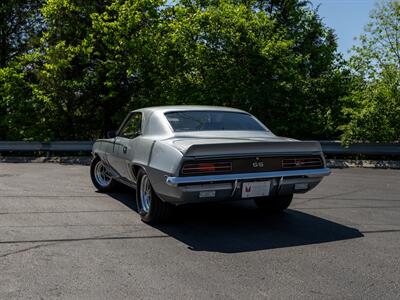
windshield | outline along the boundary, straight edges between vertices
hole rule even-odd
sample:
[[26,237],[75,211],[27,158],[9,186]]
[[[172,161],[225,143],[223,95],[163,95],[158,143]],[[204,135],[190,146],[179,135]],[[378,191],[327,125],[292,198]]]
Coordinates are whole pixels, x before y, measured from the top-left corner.
[[255,118],[248,114],[238,112],[216,111],[180,111],[176,112],[169,112],[164,114],[175,132],[194,131],[240,130],[243,131],[267,131]]

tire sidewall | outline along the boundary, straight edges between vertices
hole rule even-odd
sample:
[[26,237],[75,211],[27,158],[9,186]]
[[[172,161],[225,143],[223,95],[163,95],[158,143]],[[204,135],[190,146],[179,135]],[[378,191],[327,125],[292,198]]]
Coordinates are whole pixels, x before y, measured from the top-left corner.
[[150,208],[148,213],[143,211],[141,202],[140,197],[141,180],[145,174],[148,176],[144,169],[140,169],[138,173],[137,179],[136,190],[136,200],[138,213],[139,213],[143,222],[150,224],[156,224],[156,223],[168,221],[170,218],[173,210],[170,204],[162,201],[160,197],[155,192],[151,183],[150,178],[148,178],[151,189],[151,195]]
[[152,188],[152,195],[151,199],[149,212],[147,213],[142,209],[141,198],[141,182],[144,174],[148,176],[144,170],[142,169],[141,168],[138,172],[137,178],[136,191],[136,200],[138,212],[143,220],[145,221],[149,221],[151,218],[153,203],[153,197],[154,193]]
[[95,157],[94,157],[91,163],[90,170],[90,174],[93,185],[95,186],[98,191],[103,192],[109,191],[113,188],[114,184],[114,182],[112,179],[110,182],[107,186],[103,186],[98,183],[95,174],[95,168],[98,163],[102,162],[100,158],[97,156]]

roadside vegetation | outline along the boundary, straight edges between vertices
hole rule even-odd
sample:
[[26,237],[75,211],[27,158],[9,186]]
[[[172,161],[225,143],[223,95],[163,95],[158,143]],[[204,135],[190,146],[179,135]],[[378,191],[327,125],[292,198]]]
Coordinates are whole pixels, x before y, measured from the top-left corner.
[[81,140],[98,138],[116,127],[127,111],[146,106],[180,104],[202,104],[232,106],[251,112],[268,125],[278,135],[312,139],[341,139],[347,143],[358,141],[400,141],[400,4],[396,1],[379,1],[364,34],[357,41],[349,60],[344,60],[337,50],[335,31],[325,25],[318,14],[318,9],[306,1],[290,0],[247,1],[243,0],[183,0],[174,2],[157,0],[29,0],[21,1],[3,0],[0,6],[0,140]]

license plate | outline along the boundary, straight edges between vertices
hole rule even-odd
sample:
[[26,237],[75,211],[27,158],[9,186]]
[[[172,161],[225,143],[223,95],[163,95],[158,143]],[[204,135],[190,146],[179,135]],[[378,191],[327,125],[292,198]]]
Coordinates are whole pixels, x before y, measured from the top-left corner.
[[242,185],[242,198],[250,198],[257,197],[268,196],[270,191],[270,181],[259,181],[257,182],[244,182]]

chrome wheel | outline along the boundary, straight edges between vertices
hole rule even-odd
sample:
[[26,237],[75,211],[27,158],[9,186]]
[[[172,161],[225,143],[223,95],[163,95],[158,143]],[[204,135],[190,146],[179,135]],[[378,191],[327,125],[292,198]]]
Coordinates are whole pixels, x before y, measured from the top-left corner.
[[140,184],[140,202],[142,211],[146,214],[150,212],[150,208],[152,199],[152,196],[151,185],[147,175],[145,173],[142,177]]
[[94,175],[97,182],[101,187],[106,187],[110,185],[112,178],[111,174],[107,169],[101,160],[95,166],[94,171]]

